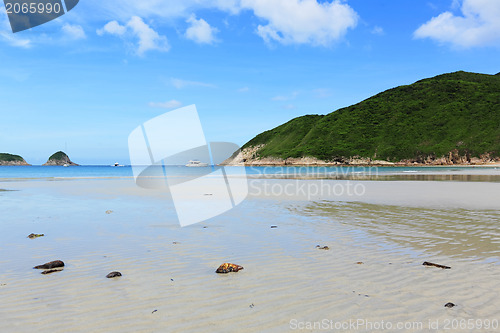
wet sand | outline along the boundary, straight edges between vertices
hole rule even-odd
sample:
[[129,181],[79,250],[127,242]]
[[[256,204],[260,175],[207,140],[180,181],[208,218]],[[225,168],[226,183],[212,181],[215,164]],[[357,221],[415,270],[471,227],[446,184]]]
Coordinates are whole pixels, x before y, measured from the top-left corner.
[[[168,193],[137,188],[131,179],[88,180],[0,182],[1,189],[16,190],[1,193],[0,274],[0,318],[5,332],[208,332],[252,332],[319,331],[354,321],[359,325],[338,331],[378,331],[372,325],[394,325],[389,331],[431,331],[429,325],[437,323],[441,331],[458,320],[500,320],[500,233],[497,226],[500,220],[500,183],[460,181],[340,181],[264,179],[250,180],[250,194],[246,201],[231,211],[203,223],[180,228]],[[44,275],[31,267],[56,259],[62,259],[67,265],[62,272]],[[244,270],[226,275],[215,274],[216,268],[225,261],[244,266]],[[362,195],[348,195],[348,182],[365,190]],[[422,266],[424,260],[452,267],[447,270]],[[105,277],[110,271],[120,271],[124,276],[112,280]],[[44,233],[46,237],[27,239],[29,233]],[[407,330],[395,329],[398,323],[415,326]],[[318,250],[315,245],[328,246],[330,250]],[[457,307],[445,308],[447,302],[454,302]],[[345,193],[327,191],[335,187]],[[324,189],[312,194],[313,188]]]

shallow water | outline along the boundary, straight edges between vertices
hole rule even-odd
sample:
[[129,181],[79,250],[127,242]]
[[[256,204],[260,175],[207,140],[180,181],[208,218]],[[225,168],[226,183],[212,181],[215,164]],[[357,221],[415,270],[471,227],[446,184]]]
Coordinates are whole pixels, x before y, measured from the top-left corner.
[[382,239],[387,243],[393,243],[406,248],[422,251],[431,256],[445,255],[452,257],[489,262],[500,263],[500,210],[482,210],[460,209],[453,208],[441,209],[421,207],[410,207],[386,205],[378,205],[356,202],[333,202],[323,201],[310,204],[296,212],[309,216],[316,216],[323,217],[326,223],[339,224]]

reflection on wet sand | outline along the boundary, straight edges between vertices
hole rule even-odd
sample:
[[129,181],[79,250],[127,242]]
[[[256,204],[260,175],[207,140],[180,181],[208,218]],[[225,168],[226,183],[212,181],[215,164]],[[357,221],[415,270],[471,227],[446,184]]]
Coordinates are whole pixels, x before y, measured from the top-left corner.
[[330,217],[332,222],[341,224],[350,228],[361,230],[390,242],[396,243],[404,247],[410,247],[437,255],[446,255],[452,257],[460,257],[500,262],[500,210],[433,209],[426,208],[368,204],[356,202],[333,202],[323,201],[307,205],[304,210],[304,214],[313,214]]
[[500,175],[468,174],[417,174],[410,173],[406,174],[393,174],[389,175],[369,174],[313,174],[309,175],[291,174],[274,174],[252,175],[248,176],[248,178],[255,179],[312,179],[335,180],[346,180],[369,181],[447,181],[470,182],[500,182]]

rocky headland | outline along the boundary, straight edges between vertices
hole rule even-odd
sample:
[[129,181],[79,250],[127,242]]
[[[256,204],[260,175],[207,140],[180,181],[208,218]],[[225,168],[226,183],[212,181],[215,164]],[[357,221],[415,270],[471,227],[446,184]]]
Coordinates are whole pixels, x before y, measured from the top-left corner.
[[21,157],[22,156],[5,153],[0,153],[0,166],[28,166],[31,164],[29,164]]
[[54,154],[50,156],[48,160],[43,166],[77,166],[79,165],[73,162],[72,162],[67,154],[61,151],[59,151]]

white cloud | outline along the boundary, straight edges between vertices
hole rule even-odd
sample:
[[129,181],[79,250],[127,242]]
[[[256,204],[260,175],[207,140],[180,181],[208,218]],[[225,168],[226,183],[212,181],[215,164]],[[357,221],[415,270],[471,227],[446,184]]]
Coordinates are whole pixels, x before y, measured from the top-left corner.
[[11,46],[23,48],[29,48],[33,45],[30,39],[28,39],[19,37],[20,35],[13,34],[11,28],[6,11],[0,9],[0,38]]
[[379,35],[381,36],[385,34],[384,30],[383,28],[379,26],[375,26],[371,31],[372,34]]
[[71,39],[75,39],[76,40],[81,39],[85,39],[86,35],[83,29],[80,25],[72,25],[67,23],[63,25],[62,30],[65,35]]
[[139,46],[137,52],[140,55],[144,54],[147,51],[152,50],[156,50],[165,52],[169,50],[168,42],[166,37],[160,35],[146,24],[140,17],[134,16],[127,24],[128,27],[132,29],[134,35],[138,37],[139,41],[138,42]]
[[453,0],[451,7],[453,9],[459,9],[461,5],[461,0]]
[[241,93],[244,93],[250,91],[250,88],[246,87],[243,87],[237,90],[237,91]]
[[353,28],[357,25],[358,15],[351,7],[339,0],[319,3],[315,0],[241,0],[242,7],[253,11],[256,16],[264,20],[268,21],[268,25],[259,25],[256,32],[267,42],[275,41],[284,44],[307,44],[327,46],[343,37],[349,28]]
[[97,14],[109,18],[118,19],[122,21],[128,20],[131,16],[137,16],[145,18],[160,18],[168,20],[183,17],[185,18],[194,12],[204,9],[216,9],[234,14],[237,14],[241,9],[239,4],[240,0],[185,0],[179,1],[163,0],[88,0],[86,2],[98,10]]
[[[67,44],[69,40],[78,40],[86,38],[85,32],[81,26],[68,23],[61,24],[61,34],[48,35],[44,33],[39,34],[27,33],[13,33],[6,12],[0,10],[0,41],[4,41],[10,46],[22,48],[30,48],[39,44],[52,45],[62,44],[61,45]],[[20,36],[30,36],[30,38],[22,37]],[[60,22],[57,19],[56,22]]]
[[110,21],[101,29],[97,29],[97,33],[100,37],[106,33],[114,35],[120,36],[124,35],[126,31],[126,27],[121,25],[116,21]]
[[[329,45],[343,37],[349,28],[354,28],[358,21],[358,14],[342,0],[272,0],[190,0],[176,1],[154,0],[105,0],[87,0],[94,6],[100,9],[100,15],[127,20],[132,16],[147,18],[161,18],[163,22],[183,17],[188,18],[195,12],[205,9],[214,9],[233,14],[237,14],[244,10],[250,10],[259,18],[267,22],[257,27],[257,33],[267,42],[275,41],[284,44],[296,44]],[[196,20],[199,30],[191,29],[189,36],[202,43],[213,42],[213,37],[215,33],[205,20]]]
[[319,98],[327,98],[332,96],[332,93],[330,89],[323,88],[313,89],[314,97]]
[[0,35],[4,41],[5,41],[12,46],[16,47],[25,48],[29,48],[33,45],[30,39],[19,38],[11,33],[4,31],[0,31]]
[[414,38],[430,38],[442,43],[448,43],[454,46],[465,48],[493,45],[500,45],[500,1],[496,0],[463,0],[461,8],[461,15],[455,15],[451,12],[447,11],[433,18],[418,28],[414,34]]
[[149,105],[150,107],[157,108],[164,108],[168,109],[177,108],[183,105],[182,104],[180,101],[174,100],[169,100],[171,101],[161,102],[150,102]]
[[286,101],[295,99],[298,96],[299,92],[298,91],[294,91],[289,95],[278,95],[270,99],[273,101]]
[[213,44],[216,40],[215,35],[219,30],[210,26],[205,20],[201,19],[196,19],[195,15],[191,15],[185,22],[190,23],[190,27],[186,31],[185,36],[189,39],[201,44]]
[[181,89],[188,86],[197,86],[214,88],[216,87],[212,84],[196,81],[191,81],[174,78],[172,78],[171,81],[172,84],[175,88],[180,89]]
[[97,29],[97,34],[101,36],[107,33],[108,34],[119,36],[125,38],[132,38],[137,39],[136,54],[140,56],[144,55],[147,51],[156,50],[162,52],[167,52],[170,48],[167,38],[154,30],[139,17],[134,15],[125,25],[121,25],[116,21],[109,22],[101,29]]

